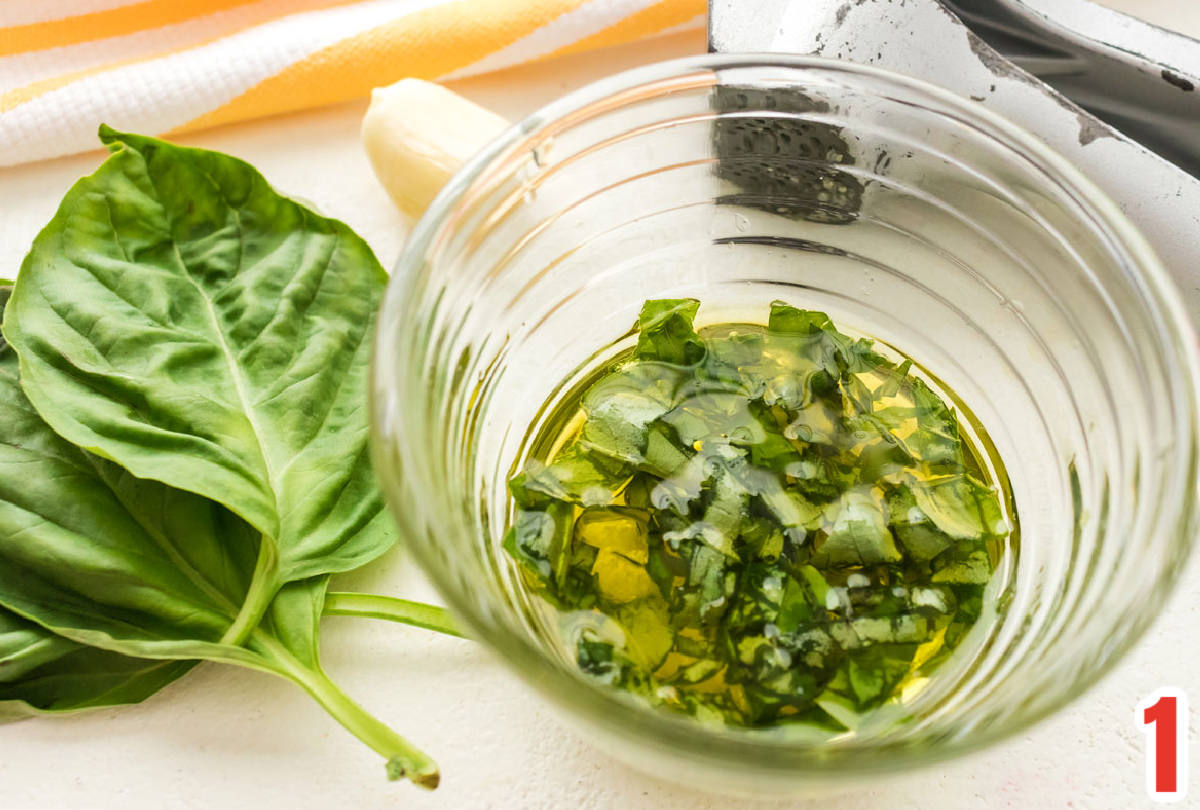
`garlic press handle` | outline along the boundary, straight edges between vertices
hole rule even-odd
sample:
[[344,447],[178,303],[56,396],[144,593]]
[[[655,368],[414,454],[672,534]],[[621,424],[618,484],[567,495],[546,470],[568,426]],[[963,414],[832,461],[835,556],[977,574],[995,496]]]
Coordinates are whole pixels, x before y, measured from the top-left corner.
[[1200,178],[1200,41],[1154,26],[1086,0],[941,0],[970,29],[1009,61],[1037,77],[1101,120],[1192,174]]

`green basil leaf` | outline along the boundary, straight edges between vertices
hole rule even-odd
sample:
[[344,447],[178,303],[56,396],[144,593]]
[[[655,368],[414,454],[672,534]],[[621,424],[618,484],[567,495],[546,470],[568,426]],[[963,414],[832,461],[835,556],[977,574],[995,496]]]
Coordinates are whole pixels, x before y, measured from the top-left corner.
[[662,420],[673,428],[683,444],[689,446],[713,440],[740,445],[756,446],[767,439],[766,428],[752,411],[749,401],[741,394],[717,392],[695,394],[684,399],[670,411],[662,415]]
[[851,693],[860,711],[880,704],[891,696],[896,688],[908,674],[911,661],[915,653],[915,645],[879,645],[855,651],[849,658],[847,672]]
[[760,331],[743,332],[735,331],[725,336],[708,341],[704,365],[698,372],[703,379],[715,382],[724,390],[738,392],[751,400],[763,395],[765,383],[759,370],[762,366],[765,337]]
[[195,661],[167,661],[139,659],[78,644],[56,635],[0,607],[0,723],[38,715],[55,714],[136,703],[140,702],[189,671]]
[[858,414],[871,414],[874,409],[874,402],[875,398],[872,392],[857,374],[848,373],[840,383],[847,402],[854,407]]
[[691,458],[688,453],[681,449],[668,435],[668,429],[661,425],[655,425],[649,429],[643,460],[638,466],[643,473],[652,473],[665,479],[683,472]]
[[[790,350],[821,364],[832,379],[847,379],[847,375],[891,367],[888,361],[873,349],[873,341],[852,338],[839,332],[828,316],[823,312],[798,309],[779,300],[771,304],[768,328],[774,342],[783,342]],[[808,341],[787,340],[781,336],[809,336]]]
[[893,367],[889,366],[885,372],[881,372],[885,378],[883,383],[876,390],[874,395],[878,398],[888,398],[896,396],[900,391],[902,386],[909,376],[912,366],[912,361],[906,359],[898,366]]
[[544,504],[547,499],[567,501],[585,506],[598,506],[612,503],[616,496],[616,491],[627,477],[614,476],[599,463],[596,456],[582,451],[579,447],[573,446],[556,456],[549,466],[535,459],[528,460],[521,474],[510,481],[509,488],[518,504],[525,508],[534,508]]
[[7,610],[0,609],[0,683],[12,683],[46,663],[57,660],[78,649],[80,645],[55,635]]
[[[195,661],[154,661],[132,658],[119,653],[91,648],[54,633],[0,606],[0,722],[41,714],[58,713],[139,702],[190,670]],[[0,465],[19,458],[17,487],[26,484],[27,469],[42,471],[35,449],[49,441],[50,451],[62,448],[33,413],[17,382],[15,354],[0,338],[0,394],[7,406],[3,419],[9,430],[0,429]],[[10,298],[11,286],[0,286],[0,314]],[[63,506],[46,502],[47,508]],[[28,482],[33,489],[36,485],[32,478]]]
[[838,441],[842,431],[841,408],[840,400],[836,405],[823,398],[809,398],[805,405],[788,406],[787,422],[782,432],[786,439],[806,444],[835,445]]
[[946,465],[953,469],[961,468],[963,459],[957,419],[954,413],[932,389],[920,379],[913,377],[909,383],[918,429],[913,435],[904,441],[914,456],[931,466]]
[[965,472],[924,480],[908,476],[908,485],[917,508],[926,515],[931,523],[951,538],[960,539],[980,539],[986,537],[1003,535],[1008,529],[995,491]]
[[[867,339],[856,339],[842,351],[847,373],[852,374],[867,372],[888,373],[895,367],[873,349],[874,341]],[[907,360],[903,373],[906,374],[910,365]],[[881,396],[887,391],[886,387],[883,391],[877,392],[875,396]]]
[[594,639],[582,634],[576,644],[576,663],[582,671],[600,682],[616,686],[625,678],[625,669],[621,657],[617,655],[612,642]]
[[[294,681],[319,700],[344,725],[389,760],[389,775],[406,775],[426,786],[436,782],[436,768],[431,761],[350,701],[321,672],[317,658],[317,627],[327,576],[284,585],[272,601],[260,625],[242,629],[243,603],[251,594],[258,532],[215,502],[155,482],[136,479],[111,462],[86,454],[54,434],[22,397],[12,351],[0,347],[0,396],[10,406],[0,424],[0,606],[85,647],[73,650],[46,638],[58,657],[27,647],[41,642],[35,637],[5,634],[5,658],[21,662],[17,678],[0,683],[0,704],[6,717],[29,709],[58,711],[139,700],[185,672],[198,657],[272,672]],[[185,660],[154,664],[123,655]]]
[[790,305],[782,301],[776,300],[771,303],[768,324],[768,330],[773,333],[784,334],[805,334],[814,335],[821,332],[836,331],[830,319],[825,313],[814,310],[803,310]]
[[[832,385],[845,373],[848,364],[846,353],[854,343],[853,339],[838,332],[827,315],[823,312],[798,309],[780,301],[774,301],[771,306],[768,324],[771,348],[767,352],[773,356],[787,358],[789,363],[794,365],[799,360],[806,360],[825,372],[825,379],[817,384],[819,388]],[[809,388],[818,381],[809,381]]]
[[[657,454],[676,466],[652,487],[650,494],[650,503],[655,509],[668,510],[684,518],[689,514],[691,505],[701,498],[704,484],[712,477],[711,457],[706,454],[696,454],[689,458],[683,455],[671,456],[662,451]],[[651,447],[654,447],[656,431],[652,431]],[[680,456],[684,459],[682,463],[677,463]]]
[[[407,775],[419,784],[436,785],[437,769],[429,759],[352,703],[319,671],[316,626],[327,576],[291,583],[279,590],[259,626],[242,626],[256,568],[258,532],[211,500],[149,481],[138,480],[114,464],[78,450],[48,429],[21,394],[12,350],[0,347],[0,393],[10,407],[0,426],[0,606],[65,638],[97,648],[70,649],[50,638],[4,634],[4,659],[14,661],[15,678],[0,680],[0,711],[7,718],[33,710],[66,710],[141,700],[188,670],[194,659],[210,659],[276,673],[302,686],[353,732],[388,759],[390,775]],[[162,664],[123,658],[127,655],[184,660]]]
[[936,583],[946,583],[984,585],[989,581],[993,568],[986,549],[979,548],[966,551],[952,549],[934,562],[934,572],[930,581]]
[[778,473],[786,472],[789,465],[800,461],[800,454],[796,446],[784,434],[785,427],[780,425],[774,415],[775,411],[767,407],[758,401],[752,401],[748,407],[757,420],[761,429],[761,440],[749,447],[751,463],[756,467],[771,470]]
[[820,527],[822,511],[811,503],[800,493],[782,487],[776,482],[771,482],[774,486],[763,486],[757,490],[757,494],[769,514],[791,539],[800,542],[807,536],[809,532]]
[[785,539],[783,532],[778,525],[771,520],[766,518],[752,515],[747,518],[743,527],[741,539],[748,551],[748,555],[744,555],[746,559],[755,559],[769,561],[776,561],[784,550]]
[[[227,638],[241,612],[258,555],[258,533],[215,502],[156,482],[137,479],[116,465],[80,450],[53,432],[28,402],[19,383],[17,358],[9,347],[0,345],[0,398],[7,406],[0,422],[0,605],[76,641],[128,654],[167,658],[192,658],[224,655]],[[238,627],[233,634],[244,637],[252,627]]]
[[916,644],[924,642],[930,634],[930,623],[928,618],[915,612],[909,612],[887,617],[866,617],[835,623],[830,626],[830,633],[840,646],[847,650],[857,650],[887,643],[911,643]]
[[852,490],[844,493],[826,509],[827,526],[825,540],[813,557],[814,564],[838,566],[860,566],[901,561],[902,557],[890,532],[880,503],[870,494]]
[[518,510],[513,525],[503,541],[505,551],[545,584],[561,583],[569,559],[566,553],[570,541],[571,523],[573,508],[571,504],[563,501],[549,501],[542,510]]
[[937,527],[925,512],[921,510],[910,488],[903,486],[888,497],[889,521],[893,532],[910,558],[920,561],[929,561],[941,554],[953,545],[953,539]]
[[23,265],[4,321],[4,334],[20,355],[22,387],[40,414],[68,441],[118,463],[133,475],[211,498],[241,516],[263,536],[264,552],[250,618],[255,618],[283,582],[355,568],[386,550],[395,539],[367,458],[366,382],[370,337],[385,275],[367,245],[344,224],[322,217],[274,191],[251,165],[226,155],[102,129],[101,138],[113,151],[96,173],[79,181],[66,195],[56,215],[36,239]]
[[[293,659],[303,646],[271,637],[271,627],[287,628],[291,639],[299,638],[281,606],[287,587],[272,602],[263,626],[242,626],[258,557],[258,531],[214,501],[154,481],[138,479],[111,462],[86,453],[55,434],[26,401],[19,383],[16,357],[8,347],[0,345],[0,400],[8,404],[0,425],[0,606],[76,644],[97,647],[72,649],[52,637],[43,640],[56,654],[11,650],[6,659],[23,660],[21,677],[6,684],[7,697],[64,708],[106,701],[139,699],[188,669],[192,659],[206,658],[274,672],[309,686],[316,653],[314,630],[298,666]],[[122,656],[184,660],[178,667],[128,659]],[[319,600],[314,612],[299,611],[300,625],[315,625]],[[21,636],[4,635],[10,642],[21,643]]]
[[685,606],[684,612],[695,617],[694,624],[717,621],[725,609],[736,585],[736,572],[729,570],[731,557],[708,544],[696,543],[691,548],[690,564],[683,595]]
[[676,404],[679,370],[658,362],[637,362],[617,370],[593,384],[583,395],[582,405],[587,417],[580,436],[582,447],[627,465],[639,465],[647,462],[646,453],[651,425],[672,409]]
[[665,605],[661,599],[655,600],[645,599],[638,602],[632,607],[624,607],[616,610],[616,614],[625,630],[625,653],[632,663],[644,671],[652,671],[661,665],[670,651],[674,639]]
[[638,318],[639,337],[634,356],[640,359],[676,365],[692,365],[704,359],[706,351],[704,342],[695,332],[693,322],[699,308],[699,301],[694,299],[663,299],[645,301]]

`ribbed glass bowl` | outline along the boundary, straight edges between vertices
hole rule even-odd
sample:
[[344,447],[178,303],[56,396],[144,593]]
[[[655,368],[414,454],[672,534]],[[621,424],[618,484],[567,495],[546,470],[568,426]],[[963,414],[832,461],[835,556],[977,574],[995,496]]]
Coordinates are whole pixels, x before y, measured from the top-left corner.
[[[504,133],[455,177],[416,228],[398,264],[382,312],[373,370],[374,450],[377,469],[407,545],[465,626],[614,754],[662,777],[725,792],[802,792],[860,784],[861,779],[961,754],[1019,731],[1078,696],[1112,666],[1158,612],[1190,548],[1196,521],[1197,344],[1175,290],[1144,239],[1099,190],[1037,139],[979,106],[915,80],[848,63],[773,55],[721,55],[670,62],[607,78],[550,105]],[[951,390],[983,426],[1010,479],[1021,530],[1019,554],[1009,554],[993,586],[994,616],[899,721],[816,744],[787,729],[716,728],[642,705],[585,680],[544,625],[499,546],[511,514],[505,483],[527,450],[527,439],[573,383],[624,346],[644,299],[699,297],[702,323],[763,319],[772,299],[828,312],[837,325],[895,345]]]

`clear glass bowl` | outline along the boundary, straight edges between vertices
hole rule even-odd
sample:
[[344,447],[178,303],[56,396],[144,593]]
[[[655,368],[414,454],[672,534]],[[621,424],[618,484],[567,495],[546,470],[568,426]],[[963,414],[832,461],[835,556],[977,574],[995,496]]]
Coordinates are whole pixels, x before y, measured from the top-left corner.
[[[1143,238],[1096,187],[1035,138],[984,109],[923,83],[868,67],[807,58],[726,54],[679,60],[614,76],[563,98],[510,129],[457,174],[420,222],[402,255],[383,307],[374,364],[374,453],[379,476],[408,546],[464,625],[615,755],[660,776],[723,792],[800,792],[855,785],[863,775],[893,772],[963,753],[1017,732],[1082,693],[1147,629],[1188,555],[1196,523],[1197,343],[1174,288]],[[522,459],[528,435],[585,372],[628,345],[637,311],[647,297],[699,297],[702,323],[763,319],[772,298],[828,312],[836,324],[897,346],[953,391],[984,427],[1010,476],[1022,541],[997,581],[997,616],[977,643],[946,665],[937,688],[906,709],[906,720],[815,745],[787,729],[716,728],[645,706],[586,681],[543,625],[499,546],[511,513],[505,483]]]

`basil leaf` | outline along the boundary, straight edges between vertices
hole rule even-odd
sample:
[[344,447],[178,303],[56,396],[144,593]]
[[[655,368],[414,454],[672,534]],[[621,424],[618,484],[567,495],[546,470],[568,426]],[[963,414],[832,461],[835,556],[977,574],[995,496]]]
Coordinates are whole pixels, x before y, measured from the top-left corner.
[[692,324],[699,307],[699,301],[694,299],[659,299],[645,302],[638,319],[639,336],[635,356],[640,359],[678,365],[691,365],[703,361],[706,351],[704,342],[696,333]]
[[[52,432],[30,405],[19,384],[16,357],[9,347],[0,347],[0,399],[8,404],[0,426],[0,605],[78,642],[135,655],[170,658],[224,656],[223,641],[240,615],[257,555],[257,532],[216,503],[156,482],[136,479],[114,464],[86,453]],[[235,635],[244,636],[252,627],[237,627]]]
[[1007,528],[996,492],[966,473],[960,473],[922,481],[909,476],[909,485],[916,507],[927,516],[930,522],[952,539],[977,539],[1005,534]]
[[731,557],[704,543],[693,543],[690,550],[690,563],[684,589],[681,594],[682,608],[676,617],[686,617],[678,626],[683,627],[718,621],[736,587],[736,572],[730,570]]
[[936,557],[953,545],[953,539],[938,528],[929,517],[919,508],[910,488],[904,485],[888,498],[889,517],[890,525],[897,539],[911,558],[920,561],[929,561]]
[[260,532],[263,553],[244,624],[251,627],[282,583],[357,567],[391,546],[395,534],[370,471],[367,455],[366,380],[370,337],[385,276],[369,247],[344,224],[318,215],[274,191],[251,165],[226,155],[104,129],[100,137],[113,151],[102,167],[69,190],[54,218],[36,239],[24,263],[6,314],[3,332],[20,356],[22,386],[39,413],[68,441],[120,464],[133,475],[205,496],[229,508]]
[[689,396],[660,418],[672,427],[684,445],[691,446],[709,440],[718,440],[734,444],[754,446],[764,442],[767,436],[766,429],[750,408],[750,403],[742,395],[734,393],[705,393]]
[[825,380],[809,382],[821,389],[834,384],[844,373],[848,365],[846,353],[853,344],[853,340],[837,331],[827,315],[822,312],[798,309],[780,301],[774,301],[771,306],[768,324],[773,355],[786,357],[791,355],[790,362],[794,364],[797,359],[805,359],[825,372]]
[[[852,375],[891,367],[887,360],[873,349],[873,340],[854,339],[839,332],[826,313],[798,309],[780,301],[774,301],[771,306],[768,328],[773,343],[786,347],[780,354],[791,352],[806,358],[822,367],[827,375],[824,381],[813,380],[818,389],[831,385],[839,379],[855,388],[853,397],[863,410],[870,411],[871,394],[862,389],[862,384]],[[806,340],[790,336],[806,336]]]
[[[650,503],[655,509],[668,510],[682,517],[686,517],[690,511],[691,505],[699,500],[702,494],[704,485],[712,475],[711,457],[706,454],[697,454],[688,458],[684,456],[684,462],[663,477],[650,491]],[[669,461],[676,462],[677,458],[671,457]]]
[[723,390],[735,391],[750,399],[762,396],[765,384],[761,373],[756,373],[763,363],[764,335],[758,332],[735,332],[723,338],[708,341],[704,365],[697,371],[704,379],[718,383]]
[[911,662],[915,654],[915,645],[894,645],[884,644],[855,651],[849,658],[847,672],[851,693],[860,711],[879,704],[888,698],[909,673]]
[[851,490],[843,494],[826,509],[826,538],[812,558],[816,565],[858,566],[901,561],[902,557],[888,528],[881,504],[868,493]]
[[656,362],[635,362],[604,377],[586,390],[581,403],[587,417],[580,438],[584,448],[629,466],[647,463],[646,453],[651,425],[675,406],[679,374],[678,369]]
[[979,547],[965,552],[952,550],[943,557],[935,561],[934,570],[931,581],[935,583],[947,583],[985,585],[989,580],[992,572],[992,565],[986,550]]
[[642,471],[660,476],[664,479],[684,472],[692,458],[684,451],[680,449],[668,434],[668,429],[659,424],[648,430],[643,462],[638,466]]
[[[10,410],[0,422],[0,606],[74,642],[101,648],[71,650],[47,638],[61,656],[13,647],[5,657],[24,661],[17,679],[0,684],[0,698],[7,716],[24,708],[62,710],[140,700],[187,670],[192,659],[205,658],[272,672],[296,682],[328,708],[341,723],[387,758],[391,776],[406,775],[423,785],[436,784],[436,768],[431,761],[347,699],[319,669],[316,632],[327,576],[287,584],[275,597],[259,625],[241,628],[242,606],[250,593],[257,552],[254,529],[215,502],[155,482],[138,480],[110,462],[89,455],[62,440],[45,425],[21,395],[12,351],[0,349],[0,391]],[[124,659],[124,655],[186,660],[161,664]],[[5,634],[10,645],[23,643]]]
[[711,498],[704,510],[702,519],[703,523],[715,530],[715,534],[709,534],[705,538],[715,549],[736,559],[735,539],[740,534],[750,493],[728,469],[722,469],[712,479]]
[[46,663],[59,659],[80,648],[76,643],[52,634],[40,627],[19,617],[9,611],[0,609],[0,683],[12,683]]
[[[114,652],[91,648],[58,635],[0,606],[0,722],[46,713],[57,713],[139,702],[188,671],[195,663],[188,661],[154,661],[132,658]],[[36,448],[51,436],[29,406],[18,384],[15,353],[0,339],[0,396],[7,406],[0,432],[0,468],[17,460],[16,488],[37,486],[26,470],[40,470]],[[0,285],[0,314],[10,298],[11,287]],[[61,449],[61,444],[50,439],[50,450]],[[62,508],[62,504],[46,502],[47,508]]]
[[572,505],[561,501],[551,501],[541,510],[522,510],[518,511],[513,525],[503,541],[504,550],[545,583],[561,583],[564,569],[569,561],[566,552],[570,541]]
[[603,683],[616,685],[622,681],[625,675],[625,670],[622,659],[616,655],[614,646],[611,642],[594,639],[587,636],[581,636],[576,643],[576,663],[583,672]]
[[140,702],[190,670],[195,661],[159,661],[133,658],[105,650],[84,646],[56,635],[0,607],[0,723],[38,715],[64,713]]
[[768,330],[773,333],[786,334],[802,334],[815,335],[823,332],[836,331],[830,319],[825,313],[814,310],[803,310],[790,305],[782,301],[776,300],[771,303],[768,324]]
[[911,378],[909,383],[918,429],[905,443],[913,455],[931,466],[944,465],[950,471],[960,468],[963,461],[962,448],[956,416],[937,395],[920,378]]
[[613,475],[600,464],[595,456],[581,451],[575,446],[555,458],[549,466],[536,460],[530,460],[525,466],[523,472],[510,481],[509,488],[518,504],[526,508],[538,506],[548,499],[568,501],[586,506],[597,506],[611,503],[623,479]]
[[674,636],[669,623],[670,619],[665,601],[652,597],[648,599],[643,599],[631,606],[624,606],[616,610],[616,615],[625,631],[625,652],[632,663],[642,671],[652,671],[661,665],[671,650]]
[[796,446],[784,434],[784,426],[780,425],[773,409],[768,408],[759,401],[750,401],[749,408],[759,423],[761,431],[761,440],[749,447],[751,463],[756,467],[772,470],[777,473],[785,472],[790,465],[800,461],[800,455]]
[[920,643],[926,640],[930,634],[928,618],[913,612],[884,617],[867,617],[831,624],[830,633],[842,648],[849,650],[869,648],[875,645],[889,643]]

